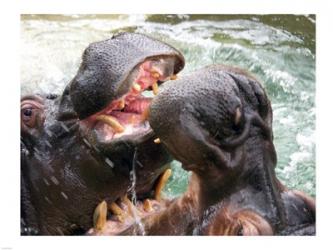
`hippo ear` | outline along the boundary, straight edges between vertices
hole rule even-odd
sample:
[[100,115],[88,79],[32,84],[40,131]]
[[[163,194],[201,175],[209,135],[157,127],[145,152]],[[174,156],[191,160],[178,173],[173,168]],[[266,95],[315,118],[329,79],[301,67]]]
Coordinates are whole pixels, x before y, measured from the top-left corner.
[[249,82],[249,83],[251,86],[255,96],[256,96],[258,103],[258,112],[260,116],[271,129],[272,125],[272,110],[270,100],[269,100],[265,91],[261,84],[258,81],[250,79]]
[[245,72],[237,72],[233,71],[228,73],[233,79],[237,85],[240,92],[243,97],[244,101],[248,103],[246,104],[251,107],[254,111],[258,113],[268,126],[271,128],[272,122],[272,113],[271,104],[264,89],[257,79],[249,75]]
[[[231,137],[233,138],[227,138],[223,141],[219,141],[218,144],[222,147],[229,150],[237,147],[241,145],[246,141],[250,134],[251,126],[253,125],[260,128],[262,134],[265,139],[272,140],[272,132],[270,128],[266,124],[262,118],[256,113],[252,111],[248,111],[242,115],[242,123],[243,123],[241,132],[236,136]],[[238,118],[239,114],[237,114],[237,113],[238,108],[236,111],[235,124],[239,123]]]
[[65,89],[62,94],[60,102],[58,111],[57,120],[62,121],[70,120],[74,119],[78,119],[78,116],[74,109],[74,107],[69,93],[69,89],[70,83]]
[[[226,139],[222,142],[220,141],[216,141],[212,135],[198,124],[195,120],[182,118],[181,120],[187,120],[182,125],[186,132],[186,136],[178,135],[176,136],[181,136],[190,140],[186,145],[197,145],[197,153],[202,155],[206,158],[203,160],[209,161],[220,168],[237,168],[243,165],[245,157],[244,148],[245,142],[248,138],[250,134],[251,128],[253,126],[259,127],[263,137],[270,142],[272,137],[271,130],[257,113],[252,112],[244,114],[244,125],[240,134],[235,137]],[[269,147],[273,157],[272,159],[275,163],[275,153],[274,146],[272,145]]]

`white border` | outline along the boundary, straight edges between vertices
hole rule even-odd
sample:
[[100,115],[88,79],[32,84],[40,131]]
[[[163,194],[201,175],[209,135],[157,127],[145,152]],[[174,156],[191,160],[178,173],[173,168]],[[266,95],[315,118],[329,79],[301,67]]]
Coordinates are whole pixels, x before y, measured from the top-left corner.
[[19,9],[21,13],[36,13],[75,14],[103,14],[108,13],[123,14],[121,13],[134,14],[138,13],[147,14],[158,14],[187,13],[196,14],[200,13],[219,14],[254,14],[258,13],[265,14],[279,13],[294,14],[306,14],[316,12],[323,6],[324,0],[279,0],[278,2],[273,0],[234,0],[230,1],[224,0],[206,0],[202,1],[194,0],[190,1],[170,0],[140,0],[135,1],[131,0],[94,0],[94,2],[78,0],[59,0],[55,1],[35,0],[26,0],[20,2]]
[[[331,143],[332,139],[332,93],[332,48],[332,10],[329,6],[330,1],[320,0],[280,0],[276,1],[262,0],[206,0],[202,1],[188,0],[131,0],[109,1],[95,0],[58,0],[52,1],[40,0],[30,1],[8,1],[6,5],[2,1],[1,28],[1,85],[2,89],[1,102],[2,111],[0,133],[1,142],[0,205],[0,249],[35,249],[98,249],[128,247],[135,248],[139,247],[149,248],[176,249],[196,248],[200,249],[211,248],[245,248],[268,249],[294,248],[309,249],[320,248],[319,244],[330,245],[332,216],[332,172],[333,166],[331,156],[333,155]],[[19,45],[19,34],[20,30],[19,15],[28,13],[68,14],[141,13],[186,13],[233,14],[317,14],[317,96],[316,100],[317,112],[317,167],[317,220],[318,228],[316,237],[242,237],[107,237],[19,237],[20,228],[19,207],[20,170],[19,153],[19,103],[20,93],[19,64],[20,60]]]

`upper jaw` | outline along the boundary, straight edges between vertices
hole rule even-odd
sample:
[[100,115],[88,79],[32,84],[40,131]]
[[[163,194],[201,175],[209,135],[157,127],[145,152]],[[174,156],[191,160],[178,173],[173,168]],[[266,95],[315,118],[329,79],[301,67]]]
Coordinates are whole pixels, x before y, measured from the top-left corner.
[[[84,119],[102,109],[108,105],[110,100],[117,99],[125,93],[133,82],[132,77],[140,66],[147,61],[157,62],[158,66],[162,64],[159,60],[162,59],[166,61],[166,65],[171,66],[165,72],[176,74],[183,69],[185,63],[183,55],[177,50],[171,46],[161,41],[145,35],[136,33],[125,33],[123,34],[114,36],[110,39],[90,44],[85,50],[82,56],[82,63],[76,75],[69,85],[69,90],[72,104],[76,113],[80,119]],[[83,103],[87,104],[89,101],[89,105],[82,105]]]
[[153,90],[147,95],[156,95],[158,92],[158,85],[168,80],[177,78],[170,72],[174,71],[167,68],[171,66],[164,60],[154,61],[148,60],[141,64],[136,71],[136,75],[133,82],[130,86],[125,94],[114,100],[111,100],[106,107],[85,119],[80,120],[80,127],[86,137],[99,145],[108,145],[122,143],[136,145],[152,138],[154,134],[148,121],[149,106],[153,98],[144,96],[149,89]]

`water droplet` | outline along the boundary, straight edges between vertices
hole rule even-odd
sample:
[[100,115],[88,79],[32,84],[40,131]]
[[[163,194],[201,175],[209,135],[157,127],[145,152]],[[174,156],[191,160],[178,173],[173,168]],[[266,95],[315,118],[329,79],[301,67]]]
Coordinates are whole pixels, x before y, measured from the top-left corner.
[[105,162],[112,168],[114,167],[114,163],[108,158],[105,158]]
[[44,178],[43,179],[44,183],[48,186],[50,185],[48,181]]
[[67,200],[68,200],[68,196],[63,192],[61,192],[61,195]]
[[30,153],[29,152],[26,148],[22,148],[24,149],[21,149],[21,153],[25,155],[25,156],[29,156]]
[[45,139],[45,144],[50,148],[52,148],[52,146],[47,139],[46,141]]
[[143,164],[138,160],[136,160],[136,163],[140,166],[138,167],[143,168]]
[[52,203],[49,199],[48,197],[44,196],[44,198],[49,204],[53,204]]
[[35,157],[38,161],[42,161],[42,157],[37,153],[36,152]]
[[59,183],[59,182],[55,176],[51,176],[51,178],[50,178],[52,182],[56,185],[60,184]]
[[90,148],[93,147],[91,145],[86,138],[83,138],[84,143]]
[[62,122],[60,122],[60,124],[65,131],[68,132],[69,132],[69,130],[67,126]]
[[58,227],[56,227],[56,230],[61,234],[59,235],[64,235],[64,234],[60,228]]
[[100,151],[97,147],[93,145],[94,150],[98,153],[100,153]]

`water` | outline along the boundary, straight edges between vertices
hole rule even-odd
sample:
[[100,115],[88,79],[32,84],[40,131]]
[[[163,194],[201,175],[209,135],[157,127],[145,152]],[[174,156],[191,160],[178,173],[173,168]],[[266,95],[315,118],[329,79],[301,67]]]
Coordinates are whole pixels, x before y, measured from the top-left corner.
[[[82,52],[89,43],[109,38],[112,33],[119,31],[134,31],[148,34],[172,44],[182,52],[186,59],[186,66],[182,74],[213,63],[222,63],[235,65],[245,68],[257,76],[263,83],[272,102],[274,117],[273,125],[275,137],[274,141],[278,156],[277,175],[288,187],[302,190],[314,196],[315,192],[315,35],[315,20],[314,16],[270,15],[266,16],[232,15],[176,15],[130,15],[92,15],[84,16],[31,15],[22,17],[21,26],[21,41],[22,45],[21,56],[21,86],[22,94],[31,93],[60,93],[68,82],[72,79],[76,72],[81,59]],[[181,169],[179,162],[172,162],[173,174],[164,191],[169,196],[176,196],[185,190],[188,180],[188,174]]]
[[[128,192],[131,196],[131,201],[136,207],[137,202],[136,187],[136,175],[137,155],[137,148],[135,148],[133,158],[132,169],[130,173],[130,176],[131,186],[128,191]],[[139,215],[137,214],[137,210],[134,208],[129,208],[131,207],[127,208],[132,211],[134,219],[138,226],[138,232],[134,232],[135,235],[145,235],[145,231],[144,226]],[[130,206],[132,205],[128,204],[126,205],[130,205]]]

